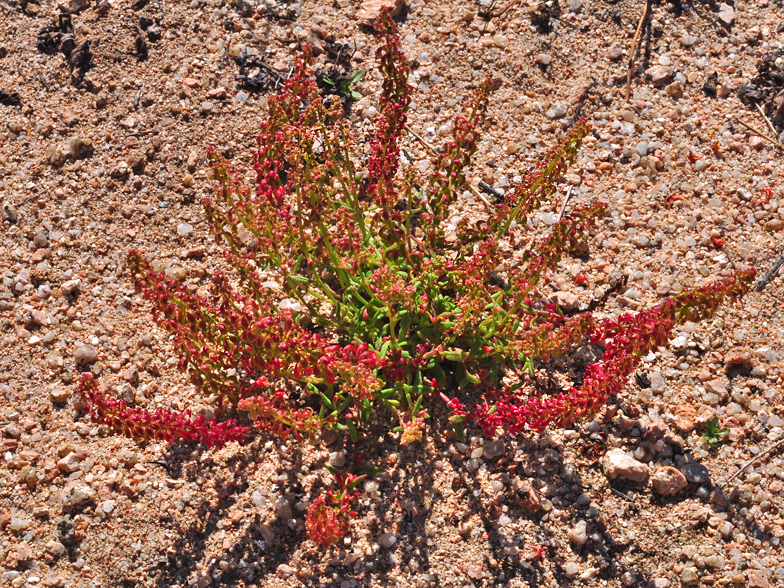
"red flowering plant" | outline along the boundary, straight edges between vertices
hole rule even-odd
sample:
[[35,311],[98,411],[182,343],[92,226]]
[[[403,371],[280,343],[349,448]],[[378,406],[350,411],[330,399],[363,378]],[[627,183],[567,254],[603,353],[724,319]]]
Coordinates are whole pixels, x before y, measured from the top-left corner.
[[[575,208],[541,235],[527,221],[533,211],[556,194],[555,183],[575,157],[588,128],[583,120],[510,192],[485,221],[449,223],[456,201],[467,185],[465,173],[476,150],[491,89],[490,81],[482,82],[453,123],[453,139],[444,143],[428,174],[400,166],[399,143],[414,89],[406,83],[410,72],[390,18],[377,51],[383,81],[378,121],[364,162],[340,102],[323,97],[313,79],[307,52],[281,95],[271,98],[254,157],[255,185],[249,186],[213,148],[208,151],[217,185],[215,197],[203,203],[214,234],[225,247],[226,273],[216,272],[208,292],[199,294],[157,272],[139,251],[131,251],[128,260],[137,289],[151,302],[156,321],[171,334],[180,356],[179,367],[206,396],[217,395],[257,428],[279,436],[314,439],[325,429],[344,431],[357,444],[373,414],[388,415],[403,444],[421,441],[432,403],[444,401],[457,435],[473,420],[489,435],[564,426],[593,415],[622,388],[644,354],[667,343],[675,323],[705,319],[727,298],[739,297],[750,287],[753,271],[738,272],[722,281],[676,296],[647,311],[600,323],[588,312],[567,316],[538,289],[563,256],[577,247],[607,210],[602,202]],[[89,376],[81,383],[94,419],[137,439],[201,441],[216,446],[247,437],[251,429],[234,421],[218,422],[161,411],[153,413],[130,408],[105,394]],[[557,393],[540,390],[532,376],[537,365],[564,354],[586,339],[605,347],[601,361],[587,367],[583,384]],[[308,537],[326,547],[347,532],[357,478],[337,478],[341,491],[313,501],[307,517]],[[503,243],[525,244],[519,264],[505,265]]]

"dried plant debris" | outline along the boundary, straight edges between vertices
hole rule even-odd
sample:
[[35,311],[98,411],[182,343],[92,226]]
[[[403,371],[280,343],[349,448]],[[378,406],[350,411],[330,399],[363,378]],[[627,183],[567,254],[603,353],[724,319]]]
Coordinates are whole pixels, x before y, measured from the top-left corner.
[[285,76],[278,72],[271,66],[264,61],[259,55],[250,51],[245,47],[237,56],[234,60],[239,67],[239,74],[234,77],[242,86],[246,90],[256,93],[269,91],[280,87],[285,78]]
[[21,98],[19,94],[15,92],[7,92],[3,90],[0,90],[0,104],[8,106],[17,106],[21,104]]
[[259,13],[272,18],[288,20],[294,20],[299,17],[301,10],[301,0],[290,1],[265,0],[258,8]]
[[784,128],[784,50],[779,49],[764,55],[757,65],[758,75],[751,79],[749,84],[745,84],[738,87],[739,96],[743,102],[752,106],[760,104],[774,125],[780,129]]

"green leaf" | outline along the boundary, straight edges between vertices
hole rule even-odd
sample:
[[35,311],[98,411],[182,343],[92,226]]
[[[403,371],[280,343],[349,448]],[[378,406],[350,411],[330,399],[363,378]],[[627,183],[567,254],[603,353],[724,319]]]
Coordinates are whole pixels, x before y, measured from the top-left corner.
[[443,358],[449,361],[461,362],[468,358],[469,353],[458,349],[445,349],[441,354]]
[[336,410],[334,405],[330,399],[322,392],[320,395],[322,401],[325,406],[330,410],[334,411]]
[[356,91],[352,91],[351,94],[351,98],[355,100],[359,100],[363,97],[362,94]]
[[351,440],[355,443],[358,441],[358,434],[356,426],[352,420],[347,420],[346,422]]
[[336,475],[340,472],[336,468],[327,464],[324,464],[324,468],[332,474],[335,475]]

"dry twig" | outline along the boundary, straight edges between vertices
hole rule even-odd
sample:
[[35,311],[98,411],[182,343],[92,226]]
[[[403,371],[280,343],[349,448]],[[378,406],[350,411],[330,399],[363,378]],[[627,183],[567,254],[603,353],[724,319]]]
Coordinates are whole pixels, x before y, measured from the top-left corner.
[[763,110],[759,104],[755,104],[757,109],[763,117],[768,126],[772,133],[772,137],[777,137],[778,134],[774,126]]
[[783,144],[777,140],[770,137],[762,133],[756,129],[752,127],[736,117],[735,120],[740,124],[750,131],[764,139],[783,150],[784,150],[784,144]]
[[637,48],[638,39],[649,10],[650,0],[646,0],[644,8],[634,36],[629,57],[627,76],[626,92],[625,99],[628,101],[630,97],[630,90],[632,71],[633,63]]
[[558,216],[557,221],[561,221],[565,212],[565,210],[571,196],[572,186],[569,186],[567,189],[566,195]]
[[747,468],[766,455],[770,453],[779,447],[779,446],[784,445],[784,438],[774,444],[766,450],[755,457],[744,465],[732,476],[718,487],[720,490],[722,489],[736,478]]
[[757,285],[755,289],[757,292],[761,292],[764,287],[774,278],[778,271],[784,264],[784,256],[779,258],[779,259],[773,267],[760,281]]

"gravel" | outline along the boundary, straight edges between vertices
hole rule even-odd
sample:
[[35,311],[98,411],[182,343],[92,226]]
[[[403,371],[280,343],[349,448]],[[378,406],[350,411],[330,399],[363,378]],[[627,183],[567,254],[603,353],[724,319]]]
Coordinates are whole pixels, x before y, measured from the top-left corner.
[[[681,325],[677,348],[647,355],[636,379],[591,423],[496,442],[479,435],[463,444],[442,436],[444,414],[436,407],[426,443],[404,448],[389,440],[364,443],[365,462],[385,469],[364,479],[348,541],[325,553],[305,539],[304,508],[331,485],[323,464],[345,467],[353,454],[342,435],[328,434],[313,444],[271,437],[218,451],[155,443],[139,444],[111,435],[88,419],[76,386],[82,372],[92,372],[113,393],[139,407],[220,414],[223,408],[205,402],[177,369],[169,335],[152,324],[148,305],[134,291],[123,257],[129,248],[142,248],[170,276],[198,292],[223,265],[200,204],[212,185],[202,146],[213,144],[242,174],[251,170],[251,156],[267,97],[234,79],[240,72],[233,59],[247,46],[285,76],[303,39],[349,43],[353,69],[363,69],[362,104],[352,111],[353,131],[361,141],[373,136],[380,89],[373,36],[356,21],[358,2],[170,3],[152,1],[138,10],[105,3],[73,7],[74,41],[90,40],[91,64],[80,81],[60,54],[38,53],[39,31],[58,16],[53,3],[0,3],[0,92],[20,94],[21,105],[0,105],[0,553],[0,578],[10,586],[197,586],[536,585],[679,586],[776,586],[784,582],[784,461],[775,451],[747,469],[721,492],[716,487],[783,436],[781,278],[699,325]],[[529,221],[544,232],[556,222],[568,189],[568,209],[600,198],[610,203],[585,255],[563,257],[544,292],[581,310],[600,298],[603,319],[641,310],[748,263],[764,273],[782,253],[784,228],[781,154],[733,120],[766,130],[767,122],[738,99],[737,85],[749,83],[762,56],[783,47],[777,12],[765,3],[718,6],[717,27],[688,5],[677,15],[667,3],[651,5],[650,30],[635,61],[630,101],[624,100],[626,64],[641,4],[627,0],[614,3],[562,2],[560,16],[537,4],[513,3],[505,14],[485,21],[470,0],[441,3],[410,0],[399,15],[403,48],[417,63],[409,80],[417,89],[408,125],[439,146],[479,80],[491,74],[496,88],[470,177],[508,192],[556,142],[575,116],[586,116],[592,129],[572,168],[556,183],[557,193]],[[449,218],[486,221],[489,211],[468,191]],[[702,439],[706,416],[715,414],[730,433],[713,447]],[[430,166],[429,156],[414,138],[404,135],[400,142],[418,165]],[[143,15],[149,58],[141,62],[134,47]],[[522,245],[502,252],[505,272],[525,253]],[[581,366],[554,366],[553,376],[579,377]],[[597,360],[602,351],[584,347],[575,358]],[[630,467],[601,467],[613,454]]]

